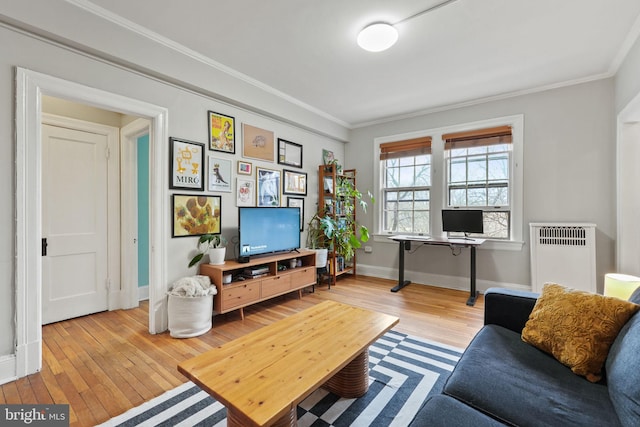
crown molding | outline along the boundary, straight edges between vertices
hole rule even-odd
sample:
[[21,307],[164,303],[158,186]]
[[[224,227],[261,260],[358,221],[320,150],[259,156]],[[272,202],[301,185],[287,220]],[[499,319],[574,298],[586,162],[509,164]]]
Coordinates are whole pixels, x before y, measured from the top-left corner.
[[458,103],[450,104],[412,112],[404,114],[386,117],[376,120],[352,124],[351,129],[355,129],[393,122],[456,109],[478,105],[541,92],[580,84],[604,79],[612,77],[614,74],[609,71],[605,73],[598,74],[576,79],[574,79],[533,88],[510,92],[493,96],[478,98]]
[[127,30],[162,46],[215,69],[277,97],[312,113],[346,128],[350,128],[350,124],[285,93],[278,90],[245,74],[238,71],[227,66],[185,46],[109,11],[87,0],[64,0],[67,2],[100,18],[119,27]]

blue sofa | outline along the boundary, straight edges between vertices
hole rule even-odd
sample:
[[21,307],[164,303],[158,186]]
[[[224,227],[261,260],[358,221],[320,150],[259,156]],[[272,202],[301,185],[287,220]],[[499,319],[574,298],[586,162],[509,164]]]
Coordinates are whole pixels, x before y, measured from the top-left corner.
[[[599,426],[640,426],[640,313],[633,316],[622,329],[611,347],[605,365],[605,376],[599,383],[592,383],[574,373],[551,356],[522,341],[521,332],[536,302],[537,293],[491,288],[485,294],[485,314],[484,325],[469,345],[445,384],[443,392],[430,398],[421,409],[412,423],[412,427],[517,426]],[[640,305],[640,288],[631,296],[630,301]]]

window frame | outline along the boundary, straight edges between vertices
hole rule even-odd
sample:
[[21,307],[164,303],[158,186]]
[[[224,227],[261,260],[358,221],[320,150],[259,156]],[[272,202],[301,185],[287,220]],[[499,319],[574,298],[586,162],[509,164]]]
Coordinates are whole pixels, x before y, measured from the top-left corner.
[[[445,200],[443,209],[450,209],[469,210],[482,209],[485,213],[500,212],[508,212],[509,226],[507,230],[507,237],[503,238],[496,237],[492,238],[485,235],[477,235],[473,234],[472,237],[494,240],[505,241],[510,241],[513,231],[512,220],[512,195],[513,175],[512,171],[513,163],[513,142],[503,143],[507,148],[498,152],[492,152],[490,149],[483,153],[469,153],[468,151],[463,155],[459,155],[454,152],[456,148],[447,149],[445,143],[444,156],[444,172]],[[493,204],[477,205],[469,204],[469,190],[480,189],[488,191],[492,188],[506,188],[508,192],[506,204]],[[509,173],[506,179],[507,183],[501,183],[491,182],[489,175],[490,170],[488,165],[491,160],[491,156],[497,154],[506,155],[509,165],[508,169]],[[474,158],[481,158],[485,166],[485,175],[483,180],[475,180],[469,177],[469,167]],[[465,165],[466,170],[465,172],[466,180],[459,183],[450,181],[452,173],[452,163],[455,163],[455,159],[465,159],[461,162]],[[466,194],[466,204],[462,205],[452,204],[451,189],[465,190]],[[488,147],[491,145],[478,145],[478,147]],[[469,149],[470,147],[459,148],[460,149]],[[488,202],[488,193],[486,201]]]
[[[387,166],[381,166],[385,172],[382,176],[381,187],[379,192],[380,208],[381,216],[380,228],[385,228],[385,213],[389,210],[385,209],[387,201],[387,195],[390,193],[398,193],[409,192],[413,193],[412,203],[416,203],[415,193],[426,191],[429,195],[427,201],[428,205],[427,209],[419,209],[418,212],[427,212],[427,214],[430,218],[430,210],[431,190],[432,186],[431,179],[432,172],[431,153],[428,153],[429,158],[429,162],[423,164],[428,165],[429,171],[429,185],[418,185],[411,187],[402,186],[394,187],[388,187],[384,185],[387,175]],[[421,156],[426,154],[412,154],[403,158]],[[416,165],[415,160],[411,166],[413,169],[415,179]],[[429,232],[414,232],[413,235],[425,235]],[[399,197],[396,202],[396,207],[399,207],[401,200]],[[400,169],[409,166],[404,166],[399,164],[396,168]],[[412,224],[415,224],[415,215],[412,215]],[[384,160],[380,160],[381,164],[392,159],[386,159]],[[395,211],[397,215],[401,211],[397,209]],[[415,207],[411,212],[416,212]],[[395,233],[402,233],[401,230]],[[389,232],[383,231],[386,233],[391,233]]]
[[[524,115],[521,114],[459,124],[450,126],[374,138],[374,161],[378,163],[374,170],[374,194],[382,200],[383,180],[383,162],[379,160],[380,144],[397,141],[431,136],[431,181],[429,211],[430,221],[429,228],[431,237],[444,237],[440,212],[448,206],[447,183],[446,175],[447,171],[444,146],[445,142],[442,138],[443,134],[477,130],[485,128],[503,126],[510,126],[512,130],[512,149],[510,162],[509,195],[511,210],[511,219],[510,240],[488,238],[479,249],[522,250],[524,243],[524,223],[523,200],[524,182],[523,171],[524,135]],[[382,232],[383,211],[382,202],[373,210],[374,231],[373,236],[375,242],[393,242],[388,238],[396,233]]]

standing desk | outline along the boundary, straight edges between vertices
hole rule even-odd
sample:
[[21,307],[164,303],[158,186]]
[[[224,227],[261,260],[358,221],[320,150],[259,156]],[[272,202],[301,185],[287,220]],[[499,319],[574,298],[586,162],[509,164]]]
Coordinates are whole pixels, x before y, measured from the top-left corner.
[[428,245],[445,246],[452,248],[470,248],[470,295],[466,303],[468,306],[474,306],[478,293],[476,289],[476,248],[484,243],[485,239],[457,238],[438,238],[427,236],[394,235],[388,238],[399,243],[399,253],[398,284],[391,289],[391,292],[397,292],[411,282],[404,279],[404,252],[411,249],[411,243],[414,242]]

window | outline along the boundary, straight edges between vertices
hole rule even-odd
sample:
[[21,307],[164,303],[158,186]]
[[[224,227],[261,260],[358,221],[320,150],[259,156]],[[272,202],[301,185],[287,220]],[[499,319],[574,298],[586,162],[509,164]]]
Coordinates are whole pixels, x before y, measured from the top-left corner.
[[[375,156],[380,158],[379,166],[374,171],[378,201],[375,205],[375,228],[374,239],[379,242],[386,242],[391,234],[428,234],[436,237],[443,236],[441,213],[443,209],[483,209],[484,231],[482,235],[488,241],[482,245],[482,249],[521,250],[523,246],[523,145],[524,115],[515,115],[395,135],[375,138]],[[411,142],[421,147],[419,151],[411,146]]]
[[447,208],[483,209],[484,234],[476,236],[497,239],[510,239],[511,221],[511,204],[510,195],[512,139],[511,126],[503,126],[492,128],[446,134],[442,135],[445,145],[446,187]]
[[430,220],[429,215],[430,207],[431,171],[431,137],[413,139],[380,144],[380,159],[382,167],[382,230],[387,233],[420,234],[429,234]]

